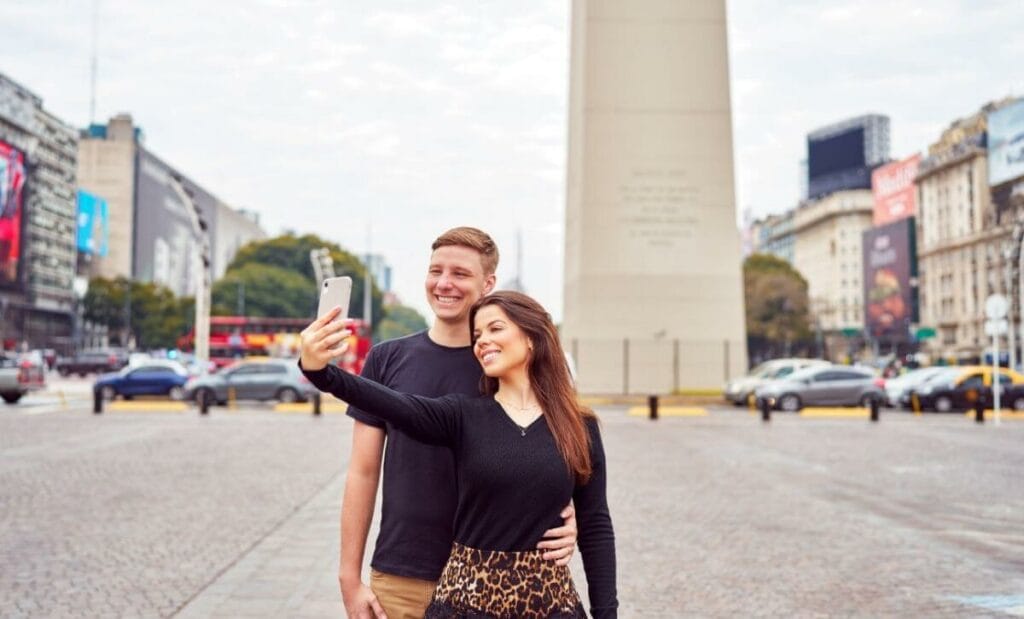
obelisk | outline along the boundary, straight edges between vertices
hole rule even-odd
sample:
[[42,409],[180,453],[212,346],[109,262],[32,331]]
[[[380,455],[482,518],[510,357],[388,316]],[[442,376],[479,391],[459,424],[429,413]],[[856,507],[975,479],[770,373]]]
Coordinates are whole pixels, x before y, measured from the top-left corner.
[[581,393],[661,393],[679,388],[715,388],[747,368],[740,242],[736,222],[725,0],[573,0],[572,16],[563,342],[574,354]]

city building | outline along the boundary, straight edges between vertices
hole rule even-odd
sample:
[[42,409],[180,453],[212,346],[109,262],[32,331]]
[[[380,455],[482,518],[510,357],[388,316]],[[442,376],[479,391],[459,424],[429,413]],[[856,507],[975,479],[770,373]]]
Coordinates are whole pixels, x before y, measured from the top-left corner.
[[42,99],[18,83],[0,73],[0,343],[6,348],[29,346],[66,350],[71,342],[75,301],[73,287],[77,258],[76,245],[76,184],[77,132],[44,109]]
[[79,152],[79,184],[85,191],[105,197],[108,205],[109,221],[108,255],[94,257],[91,274],[104,277],[125,277],[162,284],[180,296],[193,294],[197,283],[196,258],[202,244],[201,236],[205,234],[209,247],[208,261],[212,278],[220,277],[239,248],[249,242],[266,236],[254,214],[231,208],[206,189],[160,158],[145,146],[142,131],[135,126],[130,115],[123,114],[112,117],[106,125],[94,124],[82,133]]
[[826,346],[829,355],[835,358],[847,353],[851,342],[843,342],[842,338],[852,338],[858,334],[863,324],[862,257],[862,233],[871,226],[874,203],[871,191],[867,189],[835,191],[818,199],[802,203],[793,213],[792,222],[794,240],[792,264],[807,279],[810,309],[815,329]]
[[890,149],[890,124],[888,116],[870,114],[849,119],[826,126],[809,133],[807,137],[807,180],[806,195],[809,200],[817,199],[835,191],[871,188],[871,173],[874,168],[888,161]]
[[385,256],[381,254],[364,254],[361,259],[364,265],[369,271],[378,289],[385,294],[392,291],[392,267],[387,264]]
[[791,209],[783,213],[770,215],[758,222],[754,244],[758,253],[771,254],[794,265],[795,238],[794,229],[795,211]]
[[916,179],[918,198],[917,233],[921,324],[936,329],[936,337],[927,341],[925,349],[938,356],[963,360],[980,359],[988,342],[984,329],[984,302],[989,295],[1005,290],[1005,253],[1010,236],[1010,224],[999,225],[990,192],[986,146],[988,113],[1004,103],[986,105],[974,115],[953,122],[929,148],[927,156],[921,161]]

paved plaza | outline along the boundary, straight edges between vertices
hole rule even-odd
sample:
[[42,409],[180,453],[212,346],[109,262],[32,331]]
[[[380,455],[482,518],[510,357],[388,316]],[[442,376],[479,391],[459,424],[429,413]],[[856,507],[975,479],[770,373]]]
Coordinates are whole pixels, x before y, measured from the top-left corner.
[[[1024,420],[978,426],[966,417],[885,413],[877,426],[858,418],[830,419],[775,415],[769,425],[742,409],[712,406],[704,416],[665,417],[655,422],[630,414],[627,406],[600,406],[610,469],[610,500],[618,541],[620,617],[841,616],[1024,617]],[[274,412],[271,407],[213,408],[212,413],[121,411],[92,415],[87,401],[71,397],[66,403],[40,396],[0,412],[0,617],[342,617],[344,613],[336,585],[338,511],[352,426],[343,415]],[[573,562],[578,587],[586,589],[578,556]]]

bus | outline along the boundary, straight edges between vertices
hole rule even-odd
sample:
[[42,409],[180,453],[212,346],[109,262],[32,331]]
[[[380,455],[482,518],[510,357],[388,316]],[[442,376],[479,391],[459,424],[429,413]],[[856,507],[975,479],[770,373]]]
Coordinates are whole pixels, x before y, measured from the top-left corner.
[[[309,319],[295,318],[237,316],[210,316],[210,360],[219,368],[245,357],[262,356],[290,358],[297,358],[300,353],[300,332],[310,323]],[[371,345],[370,327],[364,320],[350,320],[353,333],[350,337],[348,351],[337,363],[342,369],[356,374],[360,373]],[[191,352],[194,348],[194,329],[178,339],[178,349]]]

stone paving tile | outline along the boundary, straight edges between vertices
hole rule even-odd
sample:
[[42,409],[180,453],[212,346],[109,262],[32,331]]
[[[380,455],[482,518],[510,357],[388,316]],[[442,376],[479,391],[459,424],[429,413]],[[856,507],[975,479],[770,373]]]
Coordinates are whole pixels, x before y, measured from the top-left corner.
[[[627,416],[625,407],[601,409],[610,469],[609,495],[618,540],[619,590],[623,617],[721,617],[739,615],[794,617],[1008,617],[1024,589],[1024,423],[978,427],[963,418],[885,414],[877,426],[855,419],[807,419],[777,415],[767,427],[745,412],[712,408],[710,417],[648,420]],[[342,417],[314,419],[254,412],[218,416],[205,419],[190,415],[92,416],[80,412],[37,416],[0,415],[0,614],[5,617],[71,616],[182,617],[336,617],[344,615],[336,582],[338,512],[351,427]],[[585,579],[577,556],[572,567],[585,598]]]

